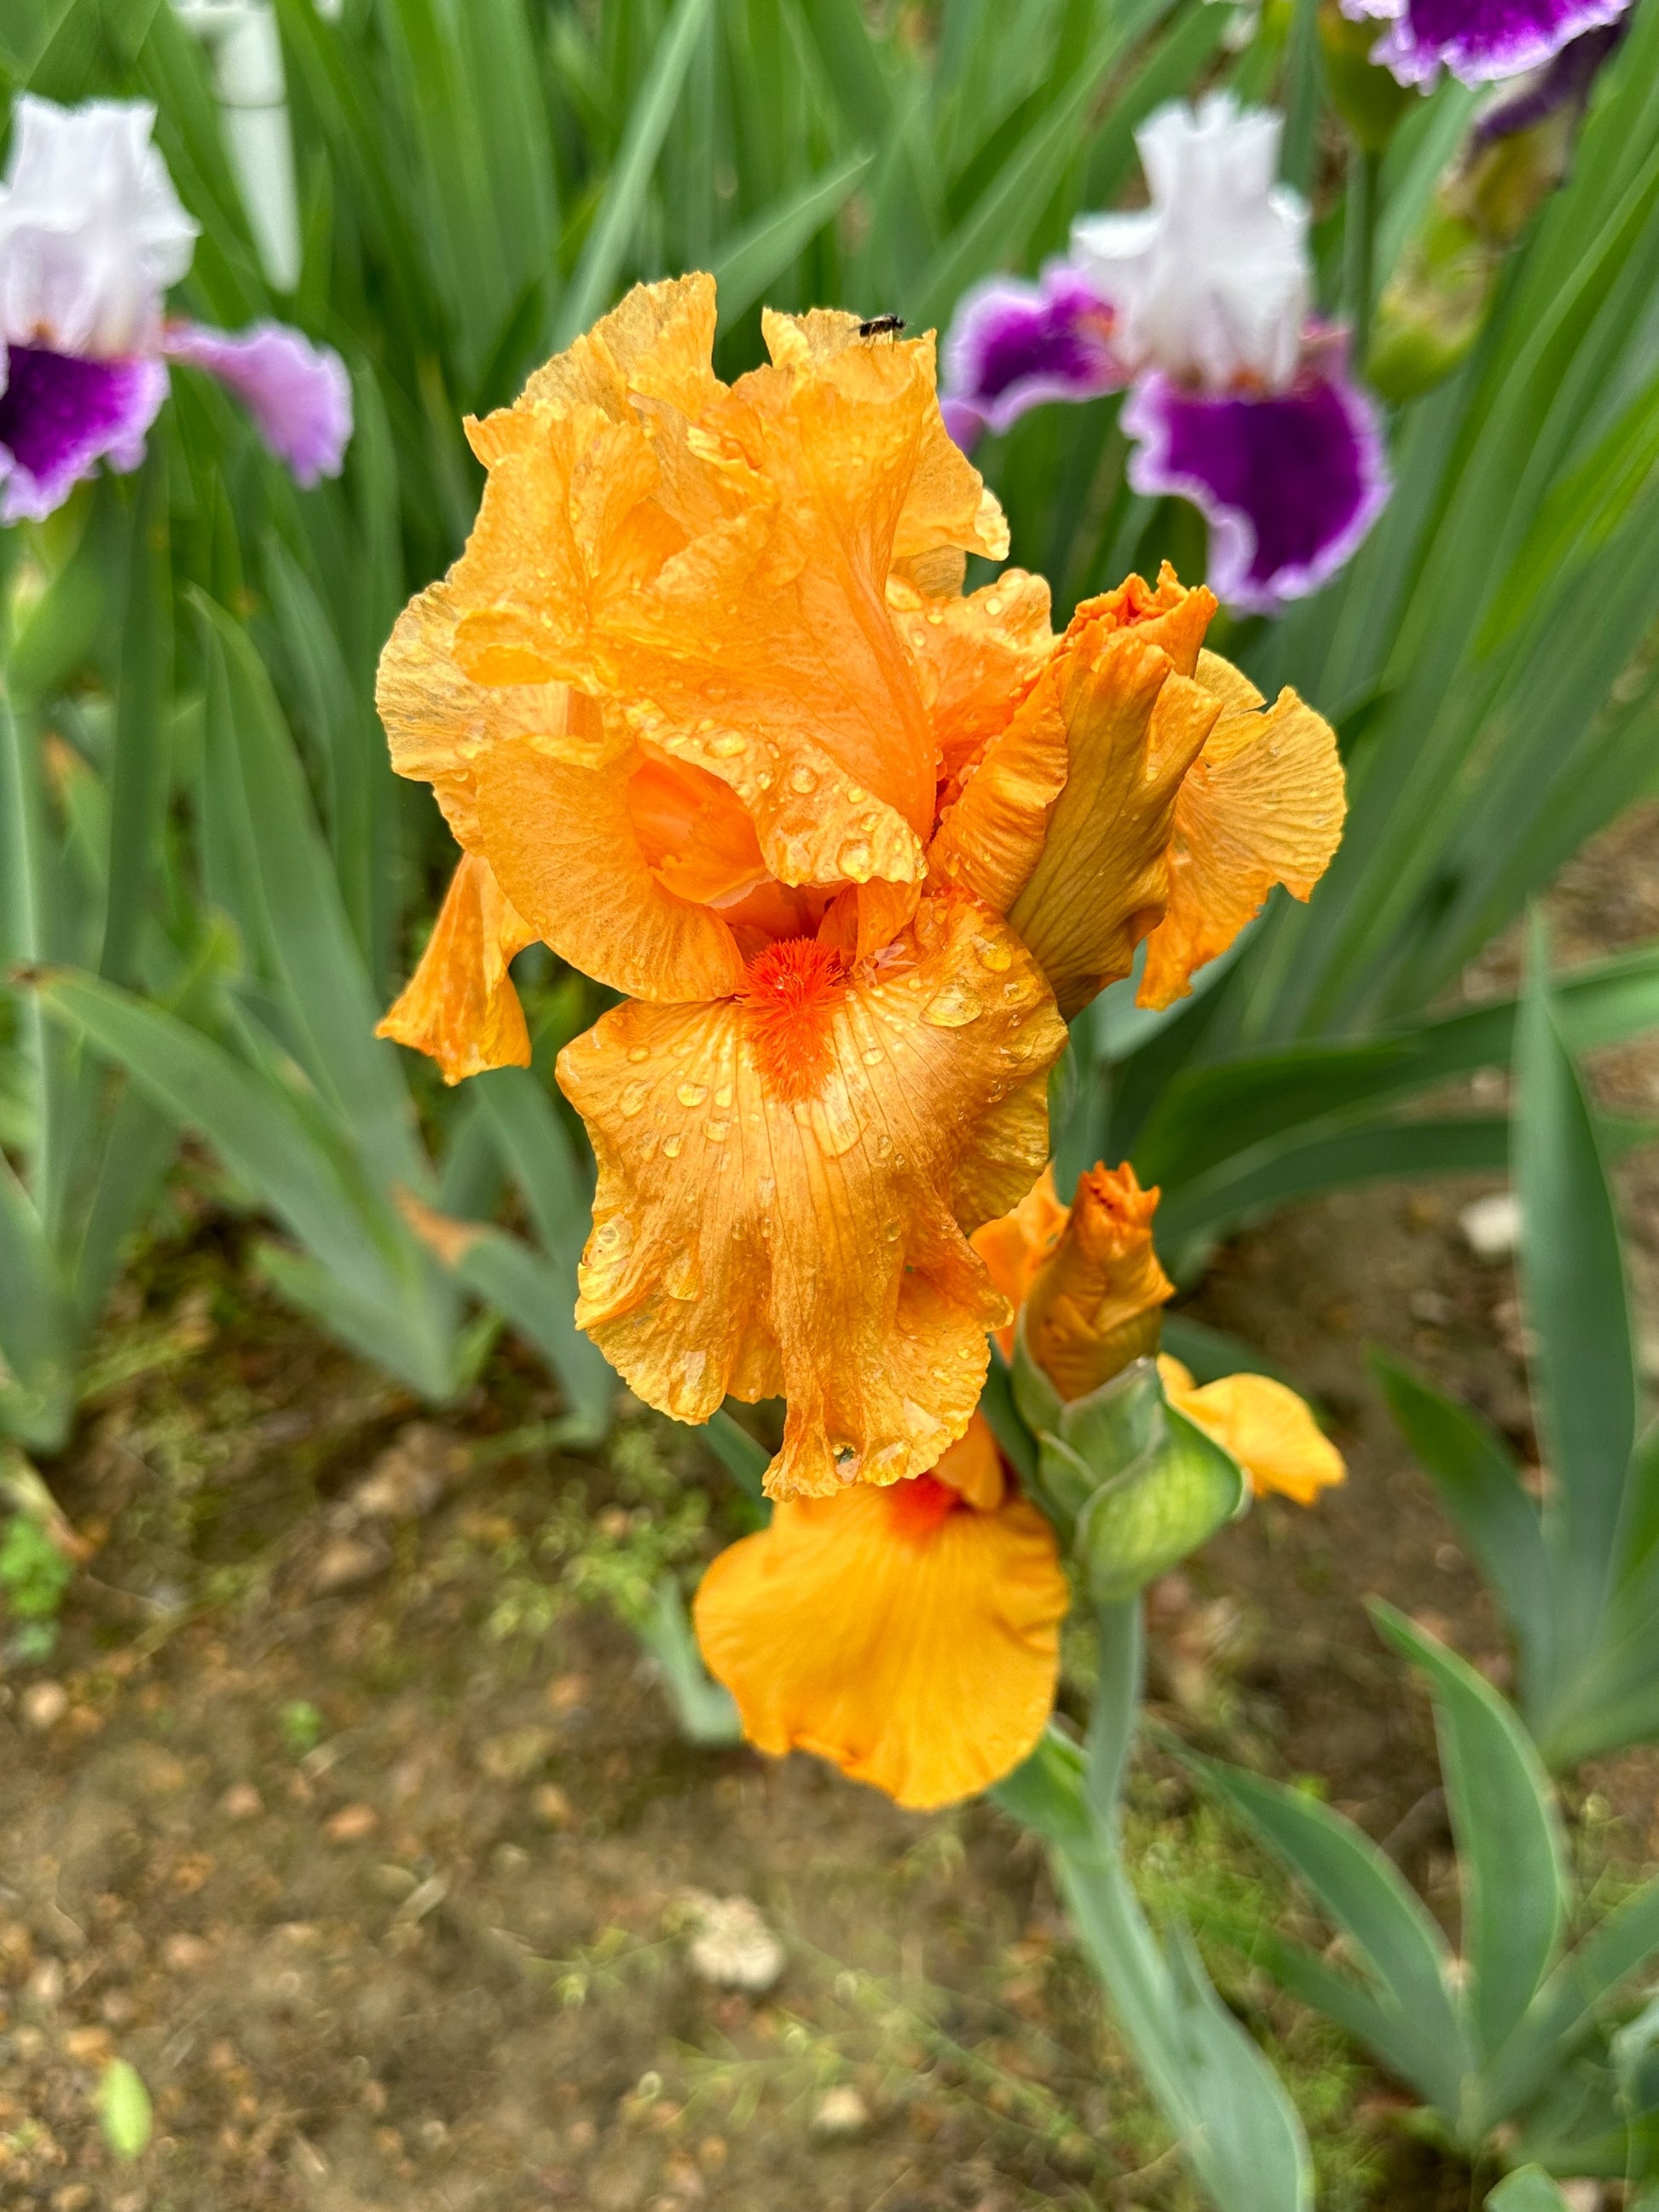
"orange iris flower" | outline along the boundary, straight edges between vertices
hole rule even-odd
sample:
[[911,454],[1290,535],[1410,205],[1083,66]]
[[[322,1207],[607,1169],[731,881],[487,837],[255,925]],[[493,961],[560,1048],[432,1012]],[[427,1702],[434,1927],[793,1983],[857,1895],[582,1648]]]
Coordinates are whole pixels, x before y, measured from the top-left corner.
[[817,1497],[932,1468],[969,1426],[1006,1304],[969,1237],[1024,1192],[1047,1155],[1046,1079],[1071,1016],[1150,943],[1142,1000],[1168,1004],[1280,883],[1305,897],[1340,836],[1343,783],[1330,728],[1287,692],[1271,708],[1201,641],[1215,602],[1165,574],[1086,601],[1057,638],[1044,583],[1014,569],[963,597],[966,555],[1006,556],[1002,513],[944,428],[935,397],[933,337],[864,337],[850,315],[765,316],[769,362],[727,387],[713,374],[714,282],[696,276],[641,288],[469,434],[489,478],[463,556],[402,615],[382,659],[378,699],[398,772],[430,782],[465,854],[424,957],[381,1031],[434,1054],[449,1079],[530,1058],[507,963],[533,938],[626,999],[561,1055],[557,1078],[588,1126],[600,1170],[576,1317],[640,1396],[687,1423],[704,1421],[726,1395],[788,1401],[772,1493]]
[[[974,1795],[1006,1774],[1037,1745],[1053,1706],[1068,1587],[1050,1523],[1018,1494],[983,1415],[976,1412],[965,1434],[931,1473],[884,1488],[861,1485],[835,1497],[781,1502],[768,1528],[732,1545],[712,1562],[696,1594],[693,1615],[707,1665],[734,1697],[748,1740],[771,1754],[808,1749],[918,1810]],[[1174,1291],[1152,1249],[1157,1189],[1143,1191],[1130,1167],[1086,1173],[1071,1209],[1059,1204],[1049,1169],[1011,1215],[980,1228],[974,1242],[1012,1304],[1024,1312],[1027,1347],[1065,1398],[1084,1395],[1157,1345],[1161,1307]],[[1343,1479],[1343,1462],[1299,1397],[1272,1379],[1243,1373],[1199,1389],[1176,1360],[1158,1361],[1170,1402],[1237,1457],[1258,1493],[1273,1489],[1310,1504],[1320,1487]]]

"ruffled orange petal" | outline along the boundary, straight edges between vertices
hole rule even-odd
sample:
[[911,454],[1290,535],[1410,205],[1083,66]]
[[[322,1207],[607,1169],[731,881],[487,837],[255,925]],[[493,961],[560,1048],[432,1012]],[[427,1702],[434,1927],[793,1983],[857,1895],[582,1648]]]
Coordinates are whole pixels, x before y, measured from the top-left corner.
[[1237,1373],[1199,1388],[1181,1362],[1161,1354],[1158,1365],[1170,1403],[1227,1449],[1245,1471],[1257,1496],[1276,1492],[1305,1506],[1314,1504],[1321,1490],[1344,1481],[1346,1468],[1340,1454],[1319,1428],[1308,1405],[1291,1390],[1272,1378],[1251,1373]]
[[1182,781],[1219,718],[1222,702],[1178,670],[1170,646],[1197,654],[1193,633],[1214,603],[1206,592],[1192,592],[1140,623],[1129,584],[1120,591],[1080,605],[1054,658],[1052,680],[1067,741],[1068,770],[1033,872],[1008,911],[1014,927],[1049,977],[1062,1012],[1069,1019],[1108,984],[1129,972],[1137,945],[1162,919],[1169,897],[1175,807]]
[[[973,1233],[971,1242],[986,1265],[996,1287],[1008,1300],[1016,1315],[1025,1301],[1033,1279],[1054,1248],[1068,1220],[1070,1209],[1057,1200],[1051,1162],[1028,1193],[1009,1213],[986,1222]],[[1014,1330],[1012,1323],[996,1333],[1005,1358],[1012,1357]]]
[[1135,1358],[1155,1349],[1163,1305],[1175,1292],[1152,1249],[1152,1223],[1159,1192],[1139,1188],[1133,1169],[1126,1164],[1115,1170],[1098,1165],[1082,1176],[1065,1229],[1030,1284],[1024,1307],[1026,1350],[1066,1401],[1084,1397]]
[[534,379],[520,402],[471,429],[489,475],[476,529],[451,580],[460,608],[455,656],[465,674],[487,686],[557,679],[622,702],[635,735],[726,781],[753,818],[770,873],[786,884],[919,880],[934,805],[935,748],[912,663],[884,606],[888,577],[956,550],[1006,550],[1000,511],[944,431],[934,392],[933,343],[863,341],[848,317],[767,318],[773,362],[726,391],[707,366],[715,315],[712,283],[705,278],[644,289]]
[[538,934],[503,896],[489,865],[469,853],[457,867],[425,951],[410,984],[378,1025],[377,1034],[423,1052],[436,1060],[448,1085],[500,1066],[530,1066],[532,1054],[526,1020],[507,971],[509,962]]
[[1344,775],[1332,726],[1286,688],[1271,708],[1238,671],[1207,652],[1200,657],[1197,680],[1225,702],[1225,709],[1182,787],[1176,807],[1171,895],[1166,915],[1151,934],[1138,1004],[1162,1008],[1188,992],[1194,971],[1226,950],[1278,883],[1302,901],[1309,897],[1340,842],[1346,806]]
[[708,1568],[694,1603],[696,1633],[709,1669],[736,1699],[747,1737],[767,1753],[806,1749],[917,1810],[974,1796],[1010,1771],[1037,1743],[1052,1711],[1067,1591],[1052,1529],[1035,1507],[1018,1498],[988,1512],[958,1504],[939,1511],[920,1491],[943,1492],[926,1474],[911,1483],[781,1504],[769,1528],[722,1552]]
[[473,772],[479,756],[495,742],[528,738],[547,754],[591,768],[614,756],[629,743],[625,725],[603,716],[596,702],[574,696],[560,682],[485,688],[465,675],[453,657],[459,603],[447,578],[416,595],[400,614],[381,656],[377,676],[376,706],[388,736],[392,766],[398,775],[432,784],[456,839],[471,851],[478,846]]
[[773,1494],[828,1493],[856,1479],[886,1483],[933,1463],[968,1425],[987,1368],[986,1332],[1007,1313],[964,1235],[1028,1188],[1047,1152],[1046,1073],[1066,1040],[1041,975],[1005,927],[963,901],[927,899],[911,931],[880,959],[843,976],[833,951],[808,945],[781,981],[779,997],[689,1007],[623,1005],[562,1054],[558,1078],[592,1134],[600,1173],[576,1317],[641,1396],[684,1421],[704,1421],[726,1396],[788,1398],[783,1449],[768,1479]]
[[647,763],[637,747],[596,770],[574,767],[523,742],[495,745],[474,764],[480,839],[513,902],[554,951],[597,980],[641,999],[678,1003],[723,996],[741,988],[744,964],[733,933],[718,912],[675,895],[653,870],[629,805],[632,777]]

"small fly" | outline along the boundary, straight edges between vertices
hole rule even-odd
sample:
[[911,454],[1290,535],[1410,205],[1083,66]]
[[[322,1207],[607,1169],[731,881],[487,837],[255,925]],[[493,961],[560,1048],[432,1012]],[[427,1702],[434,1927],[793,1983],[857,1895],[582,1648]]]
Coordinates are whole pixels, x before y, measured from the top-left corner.
[[858,327],[859,337],[866,338],[882,335],[896,335],[906,328],[905,319],[895,313],[884,313],[860,322]]

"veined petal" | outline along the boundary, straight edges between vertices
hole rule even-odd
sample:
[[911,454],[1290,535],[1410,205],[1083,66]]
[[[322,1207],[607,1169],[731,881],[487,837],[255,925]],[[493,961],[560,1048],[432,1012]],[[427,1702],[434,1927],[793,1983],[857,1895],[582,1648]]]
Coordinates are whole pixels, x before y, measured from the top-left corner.
[[714,909],[674,895],[653,870],[629,808],[630,781],[648,765],[637,747],[592,769],[551,757],[528,741],[498,744],[479,757],[474,765],[479,839],[512,902],[555,951],[599,981],[644,1000],[671,1002],[720,998],[741,988],[744,962],[730,927]]
[[503,739],[533,738],[538,750],[593,768],[629,746],[629,733],[618,719],[605,717],[597,703],[557,682],[485,687],[465,675],[454,658],[454,638],[461,608],[451,577],[416,595],[401,612],[381,655],[377,674],[376,706],[388,736],[392,767],[398,775],[431,783],[458,841],[471,850],[478,842],[472,764],[490,745]]
[[1294,1392],[1271,1377],[1242,1372],[1198,1388],[1181,1362],[1160,1354],[1158,1365],[1170,1403],[1227,1449],[1247,1473],[1255,1494],[1280,1493],[1305,1506],[1314,1504],[1321,1490],[1343,1481],[1346,1470],[1341,1455],[1319,1428],[1309,1407]]
[[[986,1265],[994,1284],[1017,1314],[1024,1304],[1035,1276],[1057,1243],[1069,1217],[1070,1209],[1058,1200],[1050,1162],[1030,1189],[1010,1212],[987,1221],[973,1232],[971,1242]],[[1014,1333],[1012,1322],[996,1333],[1005,1358],[1012,1357]]]
[[1131,1166],[1112,1170],[1099,1165],[1083,1174],[1063,1232],[1031,1279],[1024,1307],[1026,1350],[1066,1401],[1086,1395],[1133,1360],[1155,1349],[1163,1305],[1175,1292],[1153,1249],[1152,1224],[1159,1194],[1156,1187],[1142,1191]]
[[562,680],[623,705],[636,737],[726,781],[751,815],[771,875],[785,884],[919,880],[933,814],[936,750],[910,658],[884,607],[890,576],[937,592],[969,550],[1006,551],[1000,514],[943,428],[934,392],[933,343],[863,339],[848,316],[767,319],[773,362],[726,390],[707,367],[714,324],[713,286],[704,279],[646,289],[535,378],[517,405],[471,428],[489,476],[477,527],[450,580],[460,611],[454,650],[464,673],[486,685]]
[[1163,1008],[1187,993],[1194,970],[1227,949],[1278,883],[1304,902],[1328,865],[1340,841],[1346,808],[1344,776],[1333,728],[1287,688],[1270,708],[1231,665],[1207,653],[1201,658],[1197,680],[1229,703],[1181,787],[1176,807],[1171,894],[1166,915],[1151,935],[1137,1004]]
[[712,1563],[696,1596],[693,1617],[708,1668],[733,1694],[749,1739],[771,1755],[806,1749],[914,1808],[928,1808],[975,1794],[1009,1771],[1036,1746],[1052,1710],[1067,1590],[1051,1528],[1035,1507],[1018,1498],[991,1512],[951,1503],[943,1486],[926,1475],[882,1491],[862,1486],[837,1497],[783,1503],[768,1529],[733,1545]]
[[788,1398],[783,1449],[768,1479],[773,1494],[829,1493],[854,1480],[890,1482],[934,1462],[968,1425],[987,1370],[986,1332],[1007,1313],[965,1235],[1026,1190],[1047,1153],[1046,1073],[1065,1042],[1048,993],[1029,956],[1001,924],[963,899],[930,898],[888,953],[842,977],[834,953],[812,945],[779,966],[780,996],[690,1007],[623,1005],[561,1055],[558,1079],[589,1127],[600,1171],[576,1317],[642,1398],[686,1421],[705,1420],[726,1395]]
[[1110,982],[1128,973],[1138,943],[1161,921],[1170,896],[1174,811],[1181,784],[1221,714],[1221,702],[1177,669],[1169,645],[1199,650],[1190,633],[1214,608],[1207,592],[1192,592],[1145,618],[1147,588],[1135,578],[1133,586],[1079,606],[1052,664],[1056,698],[1067,737],[1068,769],[1035,869],[1009,910],[1010,921],[1051,981],[1062,1014],[1069,1018]]
[[462,856],[414,977],[378,1026],[376,1034],[425,1053],[438,1061],[446,1082],[451,1085],[493,1067],[531,1065],[531,1046],[524,1016],[507,971],[510,960],[537,936],[503,895],[488,864],[470,854]]

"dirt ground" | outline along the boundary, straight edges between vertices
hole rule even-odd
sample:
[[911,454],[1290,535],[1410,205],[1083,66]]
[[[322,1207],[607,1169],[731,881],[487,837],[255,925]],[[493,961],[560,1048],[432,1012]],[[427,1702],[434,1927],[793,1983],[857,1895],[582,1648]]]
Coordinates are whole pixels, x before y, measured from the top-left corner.
[[[123,1291],[106,1340],[105,1382],[51,1480],[72,1520],[100,1548],[71,1591],[51,1659],[0,1674],[0,2205],[95,2212],[507,2212],[569,2205],[605,2212],[1004,2212],[1039,2204],[1173,2212],[1192,2202],[1068,1938],[1039,1850],[988,1807],[915,1818],[809,1760],[690,1748],[613,1605],[737,1528],[737,1501],[687,1434],[635,1409],[600,1458],[574,1461],[536,1441],[556,1402],[537,1370],[504,1347],[468,1403],[439,1424],[267,1301],[242,1266],[237,1233],[185,1183],[176,1227]],[[1511,1268],[1474,1258],[1457,1224],[1477,1182],[1370,1188],[1299,1208],[1220,1253],[1192,1310],[1263,1348],[1321,1400],[1350,1459],[1350,1481],[1310,1513],[1271,1499],[1153,1595],[1154,1712],[1185,1734],[1289,1773],[1316,1772],[1449,1916],[1451,1863],[1426,1711],[1370,1629],[1364,1599],[1388,1595],[1504,1676],[1505,1654],[1474,1573],[1384,1417],[1364,1363],[1368,1342],[1399,1348],[1532,1449]],[[1316,2140],[1326,2212],[1460,2212],[1480,2199],[1471,2176],[1402,2126],[1403,2100],[1336,2037],[1218,1950],[1212,1968],[1291,2078]],[[1263,1863],[1152,1755],[1134,1782],[1133,1823],[1154,1907],[1277,1916],[1291,1902]],[[1565,878],[1553,904],[1563,962],[1659,934],[1651,813],[1625,823]],[[1659,1859],[1659,1764],[1640,1756],[1593,1774],[1580,1813],[1607,1851]],[[93,2100],[111,2056],[133,2063],[155,2100],[150,2148],[119,2168],[102,2146]],[[1659,1355],[1659,1160],[1620,1171],[1651,1370]],[[1597,1085],[1624,1112],[1659,1108],[1659,1048],[1602,1055]],[[1476,996],[1513,977],[1502,949],[1468,988]]]

